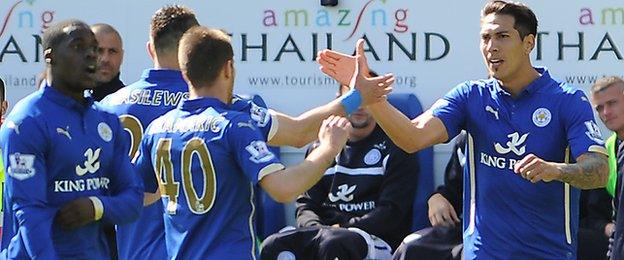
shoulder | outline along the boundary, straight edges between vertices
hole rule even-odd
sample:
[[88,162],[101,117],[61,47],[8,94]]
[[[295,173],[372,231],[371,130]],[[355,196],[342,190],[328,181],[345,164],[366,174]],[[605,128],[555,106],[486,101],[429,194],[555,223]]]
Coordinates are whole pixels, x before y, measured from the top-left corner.
[[489,93],[496,90],[495,79],[481,79],[479,80],[470,80],[462,82],[458,84],[453,88],[451,92],[455,95],[463,95],[467,96],[469,95],[476,94],[481,95],[485,93]]
[[22,99],[18,102],[7,116],[6,123],[8,127],[20,125],[25,123],[30,125],[40,123],[51,118],[58,118],[60,115],[51,115],[50,106],[55,104],[43,98],[41,90],[33,93]]

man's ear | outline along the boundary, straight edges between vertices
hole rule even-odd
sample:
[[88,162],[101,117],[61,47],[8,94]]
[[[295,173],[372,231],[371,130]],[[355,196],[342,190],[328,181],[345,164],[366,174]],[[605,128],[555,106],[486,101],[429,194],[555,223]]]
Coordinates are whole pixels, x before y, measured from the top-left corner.
[[50,48],[44,50],[44,59],[46,64],[52,64],[53,58],[52,49]]
[[523,40],[523,47],[526,54],[527,54],[528,56],[535,46],[536,37],[532,34],[528,34],[530,35],[525,36]]
[[151,40],[146,42],[146,49],[152,61],[154,61],[156,56],[156,52],[153,45],[152,46]]
[[234,69],[233,60],[228,60],[224,66],[223,70],[224,74],[225,77],[229,79],[230,78],[234,77]]

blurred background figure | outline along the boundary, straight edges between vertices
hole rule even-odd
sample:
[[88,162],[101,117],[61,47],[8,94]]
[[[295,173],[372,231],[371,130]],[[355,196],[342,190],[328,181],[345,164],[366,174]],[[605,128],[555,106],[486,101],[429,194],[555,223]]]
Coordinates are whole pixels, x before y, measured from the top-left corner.
[[96,86],[92,92],[92,97],[97,101],[99,101],[109,94],[113,93],[125,86],[123,82],[120,79],[120,67],[122,63],[124,51],[121,37],[117,30],[108,24],[102,23],[91,25],[91,29],[95,35],[98,42],[98,65],[96,75]]

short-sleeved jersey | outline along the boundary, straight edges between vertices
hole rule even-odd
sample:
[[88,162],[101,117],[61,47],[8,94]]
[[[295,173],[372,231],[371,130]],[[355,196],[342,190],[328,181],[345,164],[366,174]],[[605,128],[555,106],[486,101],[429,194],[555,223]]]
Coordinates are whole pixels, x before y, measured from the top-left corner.
[[248,97],[240,95],[234,95],[230,106],[230,110],[239,111],[244,113],[248,113],[252,120],[265,138],[268,143],[276,134],[279,126],[278,121],[272,110],[268,109],[264,101],[258,96]]
[[[145,129],[154,119],[175,108],[180,102],[188,97],[188,87],[182,76],[181,72],[177,70],[147,69],[143,72],[140,80],[106,97],[102,102],[109,111],[119,116],[125,129],[125,135],[127,142],[131,144],[130,149],[127,153],[133,157],[137,150]],[[144,208],[139,219],[135,222],[117,226],[117,246],[120,259],[167,259],[164,234],[163,211],[162,204],[155,203]]]
[[551,78],[548,71],[543,68],[536,68],[541,75],[514,98],[493,79],[466,82],[456,87],[434,105],[433,114],[444,122],[449,138],[457,135],[462,128],[468,132],[467,145],[467,164],[464,170],[464,250],[466,259],[576,259],[579,190],[566,183],[557,181],[532,183],[513,172],[514,164],[529,154],[533,154],[547,161],[556,162],[572,162],[580,155],[590,152],[605,153],[601,135],[595,123],[591,106],[583,92]]
[[[104,111],[88,97],[84,105],[51,87],[46,86],[25,98],[17,104],[0,130],[0,143],[6,168],[4,228],[2,246],[4,258],[19,259],[38,257],[42,259],[70,258],[79,259],[109,259],[109,249],[101,225],[103,221],[115,224],[127,223],[136,219],[141,209],[143,200],[141,180],[134,171],[127,154],[127,142],[122,138],[123,130],[116,116]],[[101,200],[104,210],[102,219],[72,231],[53,224],[56,213],[65,204],[78,198],[94,196]]]
[[253,186],[266,175],[284,168],[275,155],[269,151],[260,132],[248,114],[230,110],[229,106],[216,99],[207,97],[185,101],[178,107],[152,122],[148,128],[141,144],[137,163],[138,171],[144,174],[144,183],[147,192],[154,192],[160,186],[165,213],[166,244],[169,257],[177,259],[251,259],[256,257],[257,251],[255,244]]

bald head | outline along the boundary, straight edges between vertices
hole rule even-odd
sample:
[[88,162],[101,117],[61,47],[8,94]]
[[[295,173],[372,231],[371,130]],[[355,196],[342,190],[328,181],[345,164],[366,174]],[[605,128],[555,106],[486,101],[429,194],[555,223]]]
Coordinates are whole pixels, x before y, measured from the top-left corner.
[[115,28],[108,24],[102,23],[91,25],[91,29],[95,35],[98,42],[98,69],[96,74],[96,78],[99,84],[101,84],[109,82],[119,74],[120,69],[123,59],[123,48],[121,36]]

